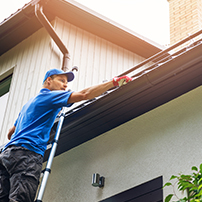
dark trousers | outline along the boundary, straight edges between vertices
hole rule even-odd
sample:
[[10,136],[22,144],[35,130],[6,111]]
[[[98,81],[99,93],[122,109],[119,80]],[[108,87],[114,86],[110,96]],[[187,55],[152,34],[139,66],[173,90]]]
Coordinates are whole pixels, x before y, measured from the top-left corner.
[[22,147],[10,146],[5,151],[0,154],[0,202],[33,202],[34,200],[38,185],[42,167],[43,160],[42,156],[26,149]]

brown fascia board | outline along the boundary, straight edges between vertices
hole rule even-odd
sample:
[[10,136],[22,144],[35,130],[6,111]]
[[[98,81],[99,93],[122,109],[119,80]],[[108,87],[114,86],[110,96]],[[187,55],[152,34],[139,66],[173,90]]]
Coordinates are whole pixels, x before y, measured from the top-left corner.
[[147,58],[155,54],[163,49],[163,47],[141,36],[136,34],[129,30],[117,24],[89,9],[74,1],[54,0],[42,0],[40,1],[32,1],[21,9],[20,9],[15,13],[1,23],[0,24],[0,55],[1,55],[28,37],[42,27],[42,26],[37,19],[34,14],[35,8],[35,4],[39,2],[44,5],[44,12],[47,17],[49,21],[52,21],[56,16],[78,27],[120,46],[141,56]]
[[[4,54],[6,52],[34,33],[41,28],[42,28],[42,26],[38,20],[35,15],[35,5],[31,3],[30,3],[26,5],[21,9],[20,9],[2,22],[0,24],[0,55]],[[49,13],[48,16],[49,20],[53,20],[53,15],[52,17]]]
[[[156,108],[190,91],[202,85],[202,44],[200,44],[195,47],[186,51],[185,53],[181,53],[165,63],[150,71],[146,71],[143,75],[135,79],[130,83],[115,90],[100,98],[84,105],[74,111],[67,113],[63,124],[56,154],[58,155],[69,150],[114,128]],[[58,124],[56,122],[52,128],[51,139],[54,137],[54,133]],[[44,160],[46,160],[48,156],[48,152],[47,150]]]

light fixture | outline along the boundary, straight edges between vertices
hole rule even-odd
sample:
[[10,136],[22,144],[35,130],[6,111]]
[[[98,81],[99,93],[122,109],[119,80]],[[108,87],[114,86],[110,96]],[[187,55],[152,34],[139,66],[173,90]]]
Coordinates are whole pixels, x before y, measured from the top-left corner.
[[100,187],[100,188],[104,187],[104,183],[105,179],[102,175],[100,178],[100,175],[98,173],[94,173],[92,177],[92,186],[96,187]]

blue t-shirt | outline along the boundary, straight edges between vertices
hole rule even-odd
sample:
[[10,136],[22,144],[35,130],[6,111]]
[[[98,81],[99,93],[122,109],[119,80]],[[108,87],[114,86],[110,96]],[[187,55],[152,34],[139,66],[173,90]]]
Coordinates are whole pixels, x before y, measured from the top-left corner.
[[51,129],[54,123],[54,121],[57,115],[62,108],[63,107],[70,107],[72,104],[67,103],[70,96],[72,92],[66,91],[59,91],[61,90],[53,91],[48,90],[50,89],[42,88],[38,95],[28,101],[23,107],[15,123],[15,131],[11,138],[10,142],[6,145],[4,149],[11,145],[22,146],[43,156],[46,149],[47,143],[48,142]]

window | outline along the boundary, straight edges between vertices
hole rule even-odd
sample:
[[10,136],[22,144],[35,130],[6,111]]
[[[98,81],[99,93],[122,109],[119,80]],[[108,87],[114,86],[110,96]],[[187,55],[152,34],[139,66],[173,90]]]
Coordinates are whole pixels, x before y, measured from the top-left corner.
[[163,191],[162,187],[163,183],[162,176],[147,182],[135,187],[120,193],[104,200],[100,201],[101,202],[142,202],[163,202]]
[[8,76],[2,80],[0,82],[0,104],[1,108],[0,119],[0,130],[2,127],[2,125],[6,109],[9,93],[10,84],[11,84],[12,75],[10,75]]

